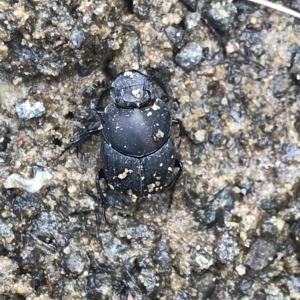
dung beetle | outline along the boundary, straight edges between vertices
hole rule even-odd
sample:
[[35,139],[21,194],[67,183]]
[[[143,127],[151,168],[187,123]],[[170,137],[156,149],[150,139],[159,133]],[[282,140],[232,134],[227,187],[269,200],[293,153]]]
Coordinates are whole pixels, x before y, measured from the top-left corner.
[[[172,124],[179,124],[181,134],[186,132],[179,119],[172,120],[167,104],[167,99],[151,99],[151,93],[154,79],[158,86],[166,93],[166,89],[163,84],[155,75],[147,76],[136,70],[121,72],[106,90],[101,93],[95,109],[98,117],[97,121],[91,124],[87,131],[76,136],[63,153],[70,148],[78,145],[89,136],[102,134],[103,138],[100,157],[102,168],[97,174],[95,179],[98,194],[101,202],[102,216],[105,220],[105,206],[107,202],[100,185],[99,181],[104,178],[113,192],[128,200],[135,202],[138,197],[159,192],[164,189],[171,190],[169,206],[170,207],[176,182],[182,171],[182,165],[175,157],[175,145],[171,133]],[[110,94],[111,101],[103,109],[102,103]]]

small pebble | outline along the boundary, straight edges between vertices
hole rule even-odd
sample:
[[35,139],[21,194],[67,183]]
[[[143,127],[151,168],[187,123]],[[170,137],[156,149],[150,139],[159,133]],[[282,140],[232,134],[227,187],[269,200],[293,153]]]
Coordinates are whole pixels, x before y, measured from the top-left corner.
[[178,65],[185,69],[191,69],[196,66],[200,63],[203,56],[202,52],[202,48],[197,43],[191,42],[185,45],[179,52],[175,57],[175,60]]
[[16,107],[16,111],[20,119],[26,119],[26,120],[39,117],[45,114],[46,112],[43,102],[38,101],[38,102],[33,103],[33,104],[28,101],[30,100],[24,100],[26,101],[17,104]]

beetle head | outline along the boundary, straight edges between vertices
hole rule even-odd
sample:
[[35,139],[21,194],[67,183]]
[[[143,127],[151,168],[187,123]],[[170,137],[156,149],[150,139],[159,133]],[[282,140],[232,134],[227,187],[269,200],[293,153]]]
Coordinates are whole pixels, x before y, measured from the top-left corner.
[[152,84],[150,78],[136,70],[131,70],[129,71],[121,72],[111,84],[110,95],[116,102],[119,107],[126,108],[130,108],[141,107],[147,105],[151,100],[151,96]]

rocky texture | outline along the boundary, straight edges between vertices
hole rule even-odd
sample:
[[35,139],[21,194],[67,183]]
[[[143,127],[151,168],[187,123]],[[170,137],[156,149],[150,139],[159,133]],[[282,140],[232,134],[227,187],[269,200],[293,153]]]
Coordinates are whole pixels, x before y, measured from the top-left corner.
[[[298,20],[247,1],[197,1],[188,1],[190,12],[182,1],[137,0],[51,1],[0,0],[0,299],[121,299],[174,299],[178,300],[219,299],[299,299],[300,274],[299,249],[300,228],[299,141],[300,132],[299,49],[300,28]],[[183,173],[176,188],[172,207],[168,211],[169,191],[143,198],[128,207],[114,194],[109,194],[108,223],[98,224],[99,209],[94,177],[99,168],[100,137],[95,136],[81,146],[77,155],[73,150],[60,155],[75,133],[82,132],[94,117],[93,111],[100,90],[92,88],[94,83],[109,84],[120,71],[131,68],[144,72],[151,68],[158,68],[158,77],[167,84],[167,90],[175,101],[169,101],[174,117],[181,119],[195,144],[184,137],[177,139],[178,156],[184,164]],[[43,171],[51,175],[34,190],[26,190],[26,183],[33,183]],[[6,186],[8,178],[16,175],[22,181],[11,186]],[[192,43],[197,51],[178,58]],[[298,1],[287,1],[294,10],[300,7]],[[163,93],[158,87],[153,94],[163,98]],[[190,63],[196,53],[202,57],[195,63]],[[183,61],[189,62],[187,69]]]

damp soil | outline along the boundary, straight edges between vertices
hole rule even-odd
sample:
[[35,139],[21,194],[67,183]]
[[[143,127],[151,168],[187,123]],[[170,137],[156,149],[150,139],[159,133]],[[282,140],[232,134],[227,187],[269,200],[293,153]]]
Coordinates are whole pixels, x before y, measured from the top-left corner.
[[[245,1],[215,1],[141,0],[131,1],[111,0],[77,1],[0,0],[0,298],[37,300],[56,299],[161,299],[165,300],[232,299],[300,299],[300,167],[300,142],[300,20],[273,10]],[[172,206],[168,209],[170,191],[144,197],[129,205],[112,205],[106,209],[107,222],[99,222],[99,201],[95,184],[95,175],[101,169],[100,156],[101,136],[93,136],[79,147],[61,154],[75,136],[88,127],[100,90],[94,85],[108,86],[120,72],[132,69],[146,73],[154,69],[169,93],[169,105],[174,118],[181,120],[193,142],[174,128],[177,156],[183,165],[183,172],[176,186]],[[293,9],[300,11],[300,0],[283,1]],[[157,89],[153,97],[162,97],[162,91]],[[103,180],[100,186],[110,189]],[[116,196],[115,204],[123,201]]]

